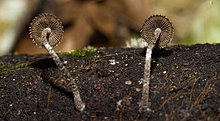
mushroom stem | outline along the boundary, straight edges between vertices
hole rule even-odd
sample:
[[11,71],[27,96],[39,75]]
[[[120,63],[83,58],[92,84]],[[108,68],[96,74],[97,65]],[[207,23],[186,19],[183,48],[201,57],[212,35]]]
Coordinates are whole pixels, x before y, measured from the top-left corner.
[[156,42],[157,41],[161,33],[161,29],[160,28],[156,28],[154,32],[154,37]]
[[43,29],[41,36],[42,41],[41,41],[44,47],[48,52],[56,64],[60,70],[63,70],[61,71],[62,73],[64,69],[65,71],[65,68],[62,62],[59,57],[54,50],[53,50],[48,41],[49,35],[50,37],[51,29],[50,28],[47,28]]
[[69,72],[62,62],[59,57],[54,50],[53,50],[48,41],[49,35],[50,37],[51,30],[50,28],[47,28],[43,29],[41,36],[41,41],[43,45],[50,55],[58,67],[61,72],[62,76],[63,77],[67,79],[64,81],[60,81],[60,84],[59,81],[56,81],[55,83],[61,86],[61,85],[65,84],[72,89],[71,90],[71,91],[73,94],[75,105],[78,110],[83,111],[85,107],[85,105],[82,100],[80,95],[78,87],[75,81],[71,76]]
[[142,95],[141,100],[139,104],[140,107],[139,112],[143,112],[151,110],[148,108],[150,107],[149,96],[150,81],[151,67],[151,61],[152,51],[161,33],[161,29],[160,28],[156,28],[158,29],[155,29],[154,36],[154,40],[152,40],[152,43],[148,45],[148,47],[146,51],[145,63],[144,70],[144,77],[143,84]]

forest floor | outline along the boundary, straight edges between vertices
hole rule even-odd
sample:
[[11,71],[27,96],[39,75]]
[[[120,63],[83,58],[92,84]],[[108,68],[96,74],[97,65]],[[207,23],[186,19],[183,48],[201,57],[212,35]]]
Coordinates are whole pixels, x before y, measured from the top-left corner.
[[11,121],[24,121],[28,120],[39,121],[76,121],[86,120],[96,121],[105,120],[144,121],[148,120],[153,121],[173,121],[189,120],[193,121],[200,120],[216,121],[220,120],[220,44],[215,45],[203,44],[204,45],[181,46],[174,46],[153,51],[152,70],[150,89],[151,112],[141,113],[137,112],[139,108],[138,103],[141,98],[141,93],[145,59],[145,54],[146,48],[110,48],[98,49],[94,52],[90,52],[74,54],[70,53],[63,54],[59,54],[61,58],[67,62],[66,66],[70,71],[71,76],[76,80],[83,100],[86,104],[86,111],[80,112],[74,108],[74,104],[71,93],[60,88],[50,82],[58,77],[59,71],[54,63],[47,54],[35,55],[26,55],[22,54],[14,55],[0,56],[0,120]]

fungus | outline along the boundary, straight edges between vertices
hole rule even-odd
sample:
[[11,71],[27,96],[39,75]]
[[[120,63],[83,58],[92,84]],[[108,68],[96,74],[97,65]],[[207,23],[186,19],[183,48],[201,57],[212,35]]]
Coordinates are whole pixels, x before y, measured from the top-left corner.
[[43,13],[33,19],[29,30],[30,32],[30,36],[33,40],[32,41],[41,48],[42,48],[46,49],[58,67],[61,73],[61,79],[58,80],[54,82],[56,86],[63,87],[61,86],[69,87],[71,91],[73,94],[75,105],[78,110],[83,111],[85,107],[85,105],[82,100],[80,95],[78,87],[75,81],[71,76],[68,70],[64,65],[64,64],[56,53],[53,49],[53,47],[57,45],[59,43],[63,36],[63,32],[64,33],[62,24],[59,19],[55,18],[57,17],[53,15],[48,13]]
[[162,48],[166,46],[172,40],[174,33],[174,29],[171,23],[165,16],[159,15],[153,15],[146,20],[142,27],[141,33],[141,37],[147,42],[148,46],[146,52],[145,64],[144,71],[144,76],[142,94],[141,100],[139,103],[140,108],[139,111],[141,112],[149,110],[150,105],[149,100],[149,93],[150,77],[151,61],[151,57],[153,48]]

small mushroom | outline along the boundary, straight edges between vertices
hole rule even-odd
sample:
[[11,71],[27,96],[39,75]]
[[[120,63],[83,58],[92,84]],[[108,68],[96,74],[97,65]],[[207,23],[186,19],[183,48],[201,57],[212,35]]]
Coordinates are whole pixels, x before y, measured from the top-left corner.
[[162,48],[166,46],[172,40],[174,33],[174,29],[171,23],[165,16],[159,15],[153,15],[146,20],[142,27],[141,33],[141,37],[147,42],[148,46],[146,52],[145,64],[144,75],[143,85],[141,101],[139,103],[140,108],[139,109],[140,112],[146,111],[150,110],[149,93],[150,77],[151,61],[151,57],[153,48]]
[[54,81],[55,85],[62,87],[63,86],[71,88],[71,91],[73,94],[75,105],[78,110],[83,111],[85,107],[85,105],[81,99],[80,93],[79,92],[78,87],[75,81],[71,76],[68,70],[64,65],[60,58],[59,57],[53,49],[53,47],[57,45],[59,43],[63,36],[63,32],[64,33],[62,24],[59,19],[55,18],[57,17],[53,15],[48,13],[43,13],[33,19],[29,30],[30,32],[30,37],[34,40],[32,41],[41,48],[42,48],[46,49],[52,58],[55,62],[61,72],[62,76],[62,80],[61,78],[60,81]]

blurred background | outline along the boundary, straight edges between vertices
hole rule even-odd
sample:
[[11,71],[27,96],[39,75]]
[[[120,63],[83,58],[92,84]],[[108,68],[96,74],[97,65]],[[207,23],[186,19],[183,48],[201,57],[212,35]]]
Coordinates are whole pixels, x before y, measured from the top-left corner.
[[0,55],[3,55],[11,53],[25,53],[30,54],[45,53],[46,51],[35,46],[29,37],[29,26],[33,18],[39,14],[45,12],[54,14],[62,21],[64,28],[64,37],[59,45],[54,50],[66,51],[74,49],[79,50],[87,46],[104,47],[121,47],[125,45],[126,41],[130,40],[134,41],[136,40],[130,38],[140,38],[140,34],[139,32],[146,18],[154,14],[158,14],[165,15],[172,22],[175,29],[175,36],[171,44],[183,44],[188,45],[200,43],[220,43],[220,0],[142,0],[0,0]]

